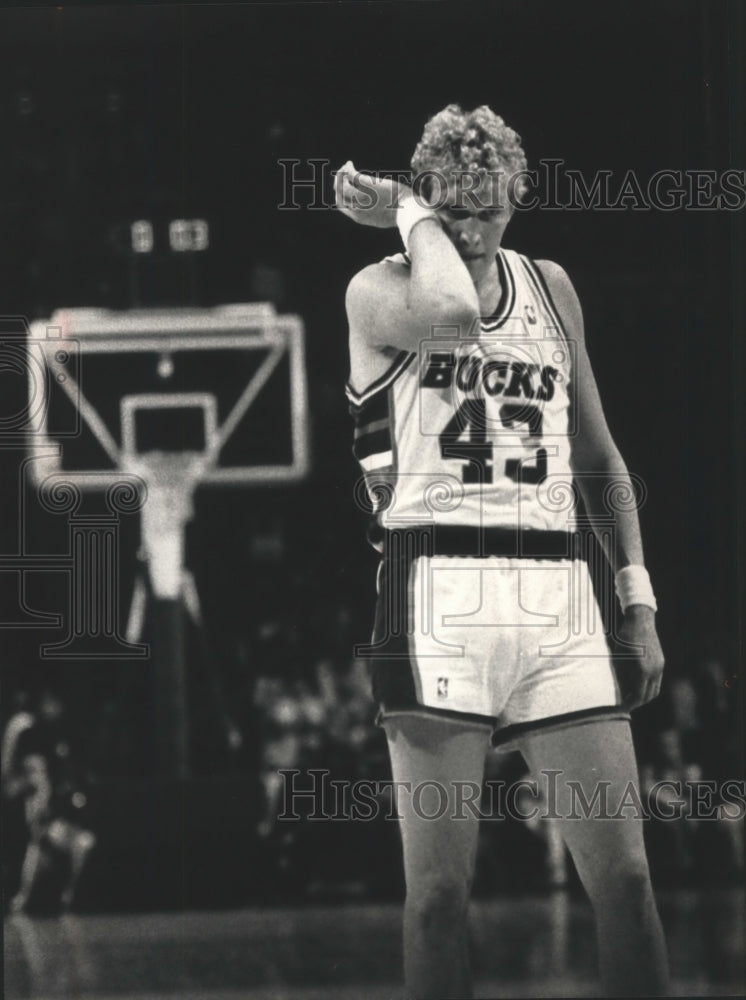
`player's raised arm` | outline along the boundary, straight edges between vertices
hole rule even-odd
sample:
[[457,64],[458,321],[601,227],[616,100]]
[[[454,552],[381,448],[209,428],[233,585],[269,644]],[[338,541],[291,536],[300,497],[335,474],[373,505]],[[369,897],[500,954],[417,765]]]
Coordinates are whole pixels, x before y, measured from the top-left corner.
[[[577,433],[571,441],[572,468],[594,530],[596,517],[603,519],[609,517],[603,496],[612,484],[623,484],[633,496],[633,488],[626,465],[609,430],[586,346],[582,310],[576,293],[565,271],[554,262],[540,261],[538,265],[546,281],[570,339],[575,345],[575,366],[572,378],[572,389],[577,415]],[[607,547],[605,532],[596,532],[613,569],[624,616],[620,638],[628,643],[643,646],[643,653],[634,666],[631,677],[620,678],[630,708],[648,702],[659,694],[664,662],[654,623],[656,604],[645,568],[639,520],[636,509],[615,510],[615,529],[612,547]]]
[[371,347],[390,347],[416,351],[423,339],[430,337],[434,326],[457,327],[466,334],[478,319],[479,303],[473,280],[453,244],[444,231],[435,211],[413,195],[410,189],[393,181],[359,174],[350,163],[337,172],[335,184],[338,209],[356,222],[381,228],[399,226],[412,265],[408,267],[389,262],[370,265],[354,276],[347,290],[346,303],[352,336],[362,339]]

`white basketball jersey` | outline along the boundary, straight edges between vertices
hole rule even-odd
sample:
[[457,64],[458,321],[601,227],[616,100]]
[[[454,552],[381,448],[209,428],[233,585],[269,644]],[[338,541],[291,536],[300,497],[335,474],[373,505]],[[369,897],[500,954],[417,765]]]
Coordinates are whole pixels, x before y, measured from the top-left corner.
[[[348,383],[347,394],[356,426],[353,451],[363,470],[368,502],[380,530],[433,523],[566,530],[572,502],[569,435],[574,431],[569,391],[573,351],[542,275],[531,260],[513,251],[500,249],[497,260],[503,294],[495,313],[477,323],[474,329],[433,328],[431,337],[421,343],[418,353],[400,352],[386,373],[360,393]],[[388,259],[392,267],[410,266],[405,254]]]

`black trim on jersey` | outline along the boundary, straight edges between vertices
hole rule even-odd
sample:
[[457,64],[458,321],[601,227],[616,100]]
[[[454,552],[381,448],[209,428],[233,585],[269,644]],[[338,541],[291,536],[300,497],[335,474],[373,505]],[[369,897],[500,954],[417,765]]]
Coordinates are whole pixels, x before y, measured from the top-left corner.
[[388,429],[390,422],[388,416],[384,416],[379,420],[370,419],[370,415],[363,408],[356,416],[354,434],[354,441],[362,437],[384,429]]
[[481,325],[486,330],[492,331],[504,324],[511,314],[515,303],[516,293],[515,280],[507,260],[502,250],[499,250],[496,259],[502,290],[500,299],[492,315],[481,319]]
[[362,428],[368,424],[377,421],[389,418],[388,398],[386,393],[381,392],[376,394],[362,404],[353,403],[350,399],[349,406],[349,411],[355,422],[356,428]]
[[370,432],[363,432],[354,441],[352,450],[355,458],[360,461],[373,455],[387,452],[391,450],[391,435],[390,428],[388,427]]
[[518,737],[527,733],[536,732],[556,727],[561,728],[577,725],[611,717],[629,721],[631,716],[624,708],[618,705],[611,706],[598,706],[507,726],[497,731],[492,738],[492,745],[497,747],[513,740]]
[[560,313],[556,306],[543,274],[534,261],[529,258],[522,256],[520,258],[529,279],[535,288],[550,316],[555,319],[559,331],[567,342],[569,342],[568,334]]
[[415,352],[409,352],[401,350],[385,373],[378,377],[364,390],[359,392],[354,389],[348,380],[346,390],[348,397],[356,406],[360,406],[367,402],[366,398],[388,386],[401,372],[405,370],[416,356]]
[[408,267],[411,266],[411,258],[408,252],[405,251],[398,254],[385,257],[383,261],[391,263],[401,264]]
[[[398,429],[397,424],[397,417],[393,382],[387,389],[389,420],[389,426],[391,437],[392,463],[391,467],[395,476],[398,475],[399,465],[399,448],[397,434]],[[397,481],[393,480],[394,484]]]

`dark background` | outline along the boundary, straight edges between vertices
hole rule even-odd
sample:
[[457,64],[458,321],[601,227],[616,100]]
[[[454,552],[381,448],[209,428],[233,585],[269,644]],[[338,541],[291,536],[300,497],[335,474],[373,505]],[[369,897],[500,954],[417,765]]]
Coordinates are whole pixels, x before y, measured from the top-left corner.
[[[657,2],[652,4],[431,3],[78,6],[0,9],[0,309],[7,314],[44,317],[60,306],[207,305],[261,298],[270,272],[280,309],[300,313],[306,326],[312,445],[311,477],[303,485],[199,495],[189,555],[202,593],[223,688],[244,706],[243,727],[249,731],[255,678],[276,672],[298,679],[322,656],[345,660],[354,641],[365,641],[372,611],[374,565],[351,494],[356,474],[343,389],[347,368],[344,288],[358,267],[400,247],[397,233],[358,228],[332,210],[277,211],[285,196],[280,158],[328,160],[326,194],[331,197],[331,169],[349,159],[367,169],[405,170],[425,119],[449,102],[490,105],[522,135],[530,166],[557,157],[589,179],[599,170],[613,170],[612,190],[632,168],[644,182],[657,170],[744,169],[743,14],[738,3]],[[708,658],[722,664],[732,719],[739,688],[741,462],[742,458],[743,211],[532,211],[515,214],[505,245],[565,265],[584,305],[588,343],[610,426],[632,472],[644,479],[649,495],[641,516],[647,558],[660,606],[659,625],[671,675],[692,673]],[[106,709],[113,726],[137,728],[137,666],[39,664],[38,644],[59,636],[5,628],[4,700],[50,680],[62,691],[79,732]],[[117,242],[116,229],[131,220],[206,217],[211,227],[211,250],[189,270],[171,261],[140,274],[135,303],[130,259]],[[3,450],[3,550],[14,551],[19,516],[18,451]],[[132,746],[96,756],[98,772],[147,774],[147,760]],[[64,544],[64,526],[33,508],[28,513],[37,550]],[[123,603],[129,600],[137,524],[124,530]],[[209,750],[195,751],[196,771],[219,773],[233,768]],[[53,611],[60,596],[41,579],[34,592],[38,607]],[[642,740],[665,709],[650,707],[637,714]],[[20,386],[13,373],[1,372],[0,391],[12,401]],[[2,593],[13,603],[13,581],[4,580]]]

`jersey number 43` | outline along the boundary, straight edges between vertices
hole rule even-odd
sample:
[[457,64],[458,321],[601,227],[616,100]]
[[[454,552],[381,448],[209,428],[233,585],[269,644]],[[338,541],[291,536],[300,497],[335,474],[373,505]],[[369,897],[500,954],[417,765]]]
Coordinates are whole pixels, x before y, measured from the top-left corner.
[[[469,398],[462,403],[439,435],[441,455],[442,459],[461,459],[464,463],[461,471],[463,483],[488,484],[493,482],[494,460],[494,444],[487,436],[486,403],[484,399]],[[514,482],[525,484],[540,484],[548,477],[547,450],[539,446],[534,452],[532,459],[506,459],[504,474]],[[529,404],[503,403],[499,410],[499,418],[503,427],[511,429],[521,424],[528,425],[530,438],[541,437],[543,421],[542,412],[538,407]]]

